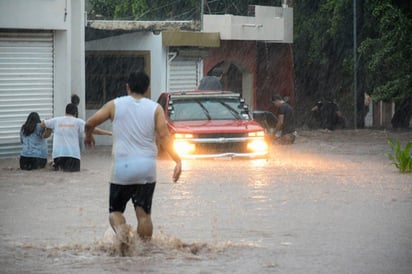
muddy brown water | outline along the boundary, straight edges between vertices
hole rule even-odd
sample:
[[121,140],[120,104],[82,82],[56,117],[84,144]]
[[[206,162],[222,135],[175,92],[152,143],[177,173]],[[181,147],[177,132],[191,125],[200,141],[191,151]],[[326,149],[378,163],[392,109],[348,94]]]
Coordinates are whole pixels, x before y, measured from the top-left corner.
[[[0,166],[0,273],[411,273],[412,265],[412,174],[400,174],[384,155],[391,151],[386,142],[386,134],[405,143],[412,138],[411,132],[396,133],[374,130],[346,130],[327,133],[316,131],[301,131],[295,145],[289,146],[272,146],[269,160],[210,160],[184,161],[182,178],[175,184],[171,182],[173,162],[164,159],[158,161],[158,180],[153,203],[154,238],[148,243],[136,241],[129,256],[121,257],[113,245],[113,234],[108,224],[108,180],[111,164],[109,147],[101,147],[85,151],[82,156],[82,170],[78,173],[53,172],[47,169],[35,171],[20,171],[17,159],[2,159]],[[128,223],[135,227],[136,223],[131,203],[125,212]]]

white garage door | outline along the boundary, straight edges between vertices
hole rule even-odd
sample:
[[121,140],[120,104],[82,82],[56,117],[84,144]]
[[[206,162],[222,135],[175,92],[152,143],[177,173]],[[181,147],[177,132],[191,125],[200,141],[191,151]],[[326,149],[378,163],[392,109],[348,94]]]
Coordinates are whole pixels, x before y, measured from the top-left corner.
[[21,149],[19,135],[20,128],[25,121],[30,112],[38,112],[41,119],[52,117],[53,113],[53,32],[49,31],[23,32],[11,32],[0,30],[0,157],[7,157],[19,155]]
[[199,78],[201,74],[200,68],[201,62],[200,64],[199,58],[177,58],[170,62],[169,69],[169,82],[168,91],[185,91],[194,90],[197,86],[199,82]]

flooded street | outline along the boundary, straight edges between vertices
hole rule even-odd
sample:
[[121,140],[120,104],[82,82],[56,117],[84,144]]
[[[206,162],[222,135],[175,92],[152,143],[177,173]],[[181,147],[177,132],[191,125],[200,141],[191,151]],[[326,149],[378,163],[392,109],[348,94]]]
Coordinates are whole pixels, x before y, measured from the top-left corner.
[[[111,230],[108,223],[108,181],[111,163],[110,148],[102,147],[85,151],[82,157],[82,169],[80,173],[53,172],[46,169],[38,171],[20,171],[16,159],[1,160],[0,168],[0,265],[1,273],[410,273],[412,266],[412,175],[399,173],[384,154],[390,152],[383,131],[352,131],[348,130],[329,133],[313,132],[301,132],[294,146],[273,146],[269,160],[212,160],[184,161],[182,177],[178,183],[172,183],[173,161],[163,160],[158,161],[158,180],[153,202],[152,215],[154,226],[154,237],[150,243],[137,242],[131,256],[121,257],[113,250]],[[135,228],[136,224],[132,203],[128,203],[126,214],[127,221]],[[396,133],[394,137],[403,141],[411,140],[411,133]]]

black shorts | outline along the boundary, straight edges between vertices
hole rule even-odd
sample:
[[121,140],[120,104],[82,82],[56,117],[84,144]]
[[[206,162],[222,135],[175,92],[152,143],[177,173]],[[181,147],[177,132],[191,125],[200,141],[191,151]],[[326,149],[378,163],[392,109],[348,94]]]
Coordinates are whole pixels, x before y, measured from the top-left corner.
[[53,159],[54,161],[54,168],[57,172],[57,170],[61,170],[69,172],[76,172],[80,171],[80,160],[76,158],[70,157],[58,157]]
[[44,168],[47,162],[47,159],[31,157],[20,156],[20,168],[23,170],[30,170],[35,169]]
[[152,200],[155,188],[156,183],[154,181],[153,183],[141,184],[128,185],[110,184],[109,211],[110,213],[115,211],[124,213],[127,203],[131,198],[134,205],[135,210],[138,207],[142,208],[147,214],[151,213]]

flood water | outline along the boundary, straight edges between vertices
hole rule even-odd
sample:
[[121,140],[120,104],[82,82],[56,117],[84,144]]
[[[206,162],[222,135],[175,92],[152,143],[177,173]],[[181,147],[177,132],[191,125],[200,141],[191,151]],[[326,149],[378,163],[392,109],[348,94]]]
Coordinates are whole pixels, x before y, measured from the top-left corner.
[[[152,215],[154,226],[154,235],[151,242],[145,243],[138,240],[129,256],[121,257],[113,246],[113,234],[108,223],[108,180],[111,161],[109,149],[103,148],[85,152],[82,159],[82,171],[78,173],[67,173],[44,170],[28,172],[17,170],[17,161],[3,162],[0,179],[0,257],[1,273],[409,273],[412,268],[412,189],[410,176],[401,176],[380,157],[381,152],[377,149],[366,155],[356,156],[354,151],[340,150],[332,155],[326,154],[334,148],[327,144],[319,146],[320,152],[314,153],[309,142],[292,147],[272,148],[272,157],[267,160],[216,160],[184,161],[182,178],[175,184],[171,182],[173,162],[164,159],[158,161],[158,180],[153,202]],[[128,223],[135,227],[137,222],[130,202],[125,213]]]

